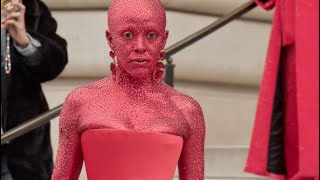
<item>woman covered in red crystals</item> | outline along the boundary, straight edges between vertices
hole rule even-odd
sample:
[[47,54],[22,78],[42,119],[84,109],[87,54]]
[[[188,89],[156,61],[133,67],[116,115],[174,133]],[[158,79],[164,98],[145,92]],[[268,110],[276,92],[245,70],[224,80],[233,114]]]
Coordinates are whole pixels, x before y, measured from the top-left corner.
[[246,171],[260,175],[269,176],[273,179],[298,180],[310,180],[319,179],[319,0],[257,0],[257,3],[267,10],[271,9],[275,6],[275,12],[272,33],[264,77],[262,83],[255,126],[247,164]]
[[111,64],[112,76],[84,87],[80,87],[68,95],[62,110],[60,121],[60,132],[58,153],[52,180],[73,180],[78,179],[84,159],[89,180],[129,180],[133,179],[146,180],[172,180],[178,164],[180,180],[204,180],[204,147],[205,127],[203,115],[201,108],[195,100],[169,87],[160,80],[163,73],[164,65],[159,61],[165,56],[163,52],[168,35],[166,28],[166,14],[160,0],[113,0],[109,8],[108,15],[109,30],[105,33],[111,49],[110,55],[115,61]]

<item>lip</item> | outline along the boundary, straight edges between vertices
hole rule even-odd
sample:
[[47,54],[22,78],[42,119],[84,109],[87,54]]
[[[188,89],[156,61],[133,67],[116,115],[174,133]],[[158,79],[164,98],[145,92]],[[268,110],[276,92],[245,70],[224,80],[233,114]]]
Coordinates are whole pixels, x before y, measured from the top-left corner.
[[143,65],[148,63],[151,61],[149,59],[139,58],[135,59],[133,59],[129,62],[136,64]]

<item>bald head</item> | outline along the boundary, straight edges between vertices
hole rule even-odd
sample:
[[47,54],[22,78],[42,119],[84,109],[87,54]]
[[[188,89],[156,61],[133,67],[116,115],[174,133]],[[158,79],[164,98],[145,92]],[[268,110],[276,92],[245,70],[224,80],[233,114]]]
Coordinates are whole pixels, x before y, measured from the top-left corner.
[[168,31],[166,31],[166,13],[164,8],[159,0],[113,0],[109,8],[108,15],[108,24],[109,28],[106,32],[106,37],[111,48],[115,54],[117,62],[122,71],[127,73],[131,76],[137,78],[143,78],[152,77],[157,64],[161,58],[162,50],[164,49],[168,35]]
[[[160,0],[113,0],[110,5],[108,13],[108,22],[109,28],[110,30],[114,29],[114,26],[124,19],[134,21],[138,19],[141,20],[141,19],[145,19],[145,21],[152,21],[160,26],[165,29],[166,25],[166,13],[164,8]],[[121,22],[124,23],[128,23],[126,22]]]

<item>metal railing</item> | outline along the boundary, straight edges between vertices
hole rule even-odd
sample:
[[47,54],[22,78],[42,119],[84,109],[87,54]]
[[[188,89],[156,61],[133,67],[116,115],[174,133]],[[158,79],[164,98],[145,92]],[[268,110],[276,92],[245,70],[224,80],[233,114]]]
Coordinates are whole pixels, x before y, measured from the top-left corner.
[[230,22],[248,12],[257,6],[257,4],[252,0],[251,0],[240,7],[222,17],[213,23],[193,34],[187,37],[173,45],[169,47],[165,50],[167,63],[166,68],[166,73],[165,82],[169,85],[173,87],[174,85],[174,72],[173,70],[175,66],[172,63],[173,61],[171,57],[173,55],[187,47],[191,45],[205,37],[224,26]]
[[[187,37],[173,45],[165,49],[167,63],[166,66],[166,71],[165,82],[169,85],[173,87],[174,85],[174,69],[175,65],[173,63],[171,56],[200,40],[205,37],[224,26],[230,22],[248,12],[257,6],[253,0],[250,1],[219,19],[213,23],[197,32]],[[1,145],[5,144],[33,130],[40,127],[55,118],[58,117],[61,111],[62,105],[59,106],[28,121],[4,133],[1,137]]]
[[1,145],[5,144],[11,141],[16,138],[17,138],[29,132],[46,124],[53,119],[59,116],[59,115],[61,111],[62,105],[59,106],[38,116],[6,132],[1,136]]

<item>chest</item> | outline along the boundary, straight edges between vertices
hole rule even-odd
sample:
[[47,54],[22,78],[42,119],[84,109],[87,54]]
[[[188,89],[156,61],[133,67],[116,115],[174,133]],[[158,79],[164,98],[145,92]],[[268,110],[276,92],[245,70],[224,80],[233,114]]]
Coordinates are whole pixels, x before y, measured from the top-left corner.
[[102,128],[130,130],[141,130],[185,136],[187,132],[188,126],[183,111],[176,103],[173,99],[163,97],[160,95],[153,94],[144,96],[138,98],[134,98],[130,96],[119,95],[115,96],[107,96],[93,99],[83,107],[80,119],[80,127],[82,130],[91,129],[98,129]]

